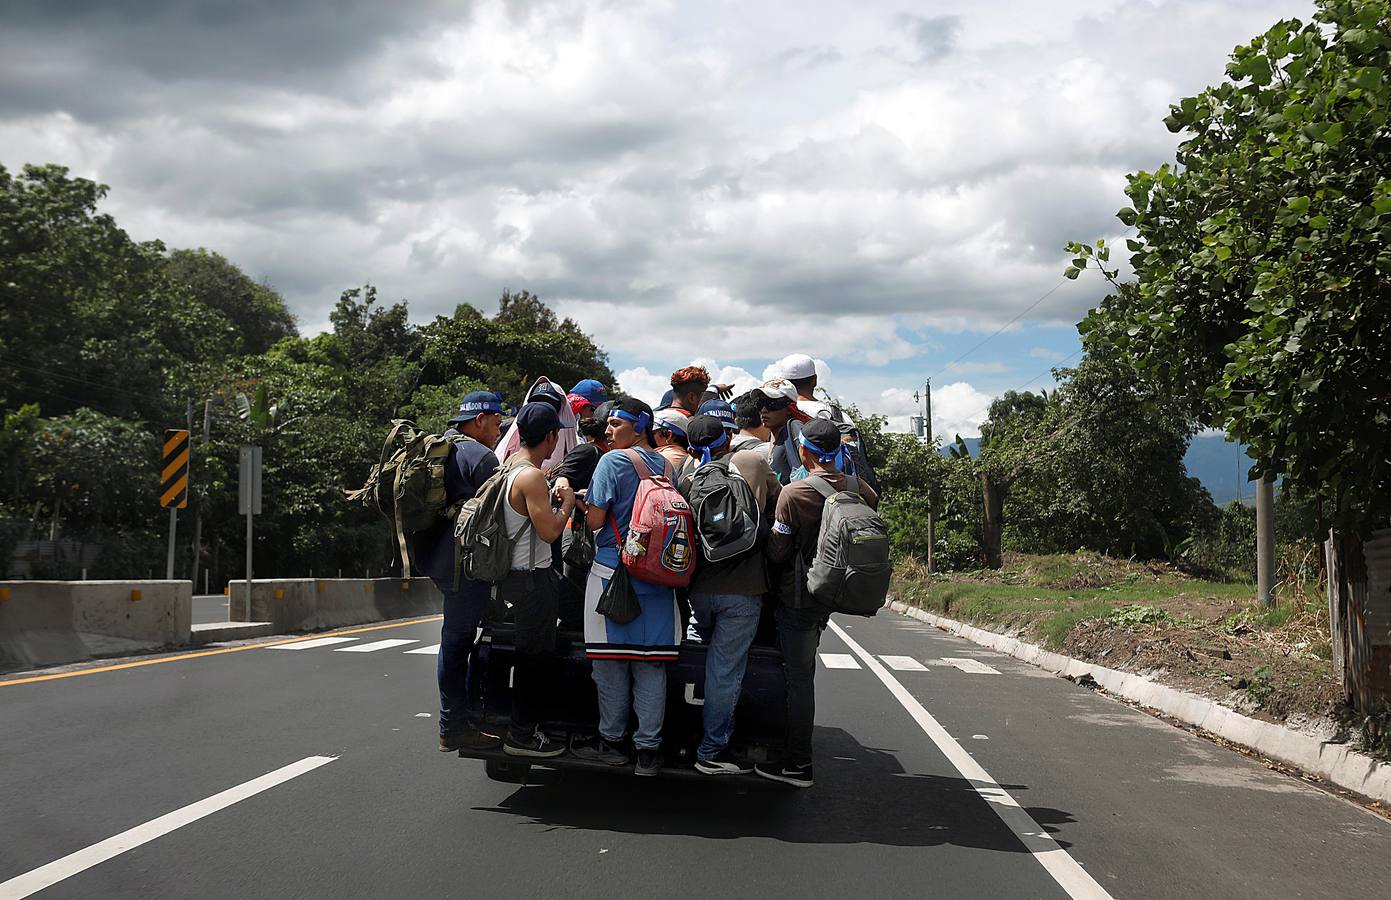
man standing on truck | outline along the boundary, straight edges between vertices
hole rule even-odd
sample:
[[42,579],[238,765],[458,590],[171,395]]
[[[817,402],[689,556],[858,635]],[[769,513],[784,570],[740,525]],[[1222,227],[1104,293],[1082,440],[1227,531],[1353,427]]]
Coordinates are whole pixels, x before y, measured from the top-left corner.
[[[437,658],[437,676],[440,695],[439,751],[452,753],[461,749],[485,749],[497,745],[498,739],[472,728],[465,718],[468,667],[478,626],[490,597],[492,585],[461,576],[455,591],[454,522],[443,518],[435,527],[413,535],[413,553],[423,574],[431,578],[443,595],[441,642]],[[503,408],[498,394],[477,390],[465,396],[457,414],[448,422],[445,437],[460,436],[465,439],[455,441],[445,466],[446,508],[454,509],[473,496],[477,490],[494,472],[499,464],[491,448],[499,441]]]
[[[507,502],[503,508],[506,535],[513,541],[511,571],[497,586],[498,597],[510,606],[514,624],[515,659],[512,682],[512,713],[503,749],[507,755],[534,758],[557,757],[565,752],[564,744],[553,741],[539,728],[539,702],[545,688],[538,670],[540,658],[555,651],[559,610],[559,578],[552,564],[552,542],[559,541],[576,503],[574,492],[565,484],[552,490],[541,467],[555,449],[562,423],[556,409],[546,402],[531,402],[522,407],[515,420],[522,448],[506,462],[516,467],[508,475]],[[559,504],[553,509],[553,496]]]
[[617,766],[627,764],[628,757],[622,745],[632,711],[636,711],[637,725],[633,743],[637,749],[636,775],[656,776],[663,765],[660,750],[666,703],[667,664],[677,659],[681,633],[674,589],[633,579],[631,583],[642,612],[634,619],[621,625],[594,610],[602,593],[620,564],[620,542],[628,532],[641,476],[624,450],[635,450],[644,468],[653,473],[671,472],[671,468],[652,444],[653,411],[648,405],[632,397],[616,401],[609,411],[608,436],[612,449],[599,460],[587,491],[587,524],[594,532],[596,548],[585,600],[585,641],[598,693],[600,719],[598,737],[572,745],[572,752],[579,757]]
[[[697,630],[707,648],[702,712],[703,734],[697,749],[696,770],[707,775],[746,774],[753,768],[728,750],[734,727],[734,718],[751,647],[758,627],[768,583],[761,524],[771,521],[780,486],[766,461],[754,450],[730,452],[730,429],[712,415],[700,415],[691,420],[688,431],[689,453],[698,466],[680,481],[681,492],[691,501],[698,529],[711,525],[697,542],[698,561],[690,589],[690,601]],[[733,521],[744,522],[750,530],[730,530]],[[723,552],[737,544],[738,552]],[[710,542],[724,540],[723,548]]]
[[815,418],[806,423],[797,439],[799,458],[809,477],[785,486],[780,493],[766,551],[771,562],[785,564],[782,575],[781,605],[775,614],[786,679],[788,723],[787,756],[781,761],[756,765],[755,772],[762,777],[804,788],[813,785],[812,738],[815,714],[814,677],[819,639],[831,612],[807,591],[807,573],[817,553],[825,499],[812,480],[821,479],[835,491],[854,490],[872,507],[877,507],[878,495],[862,480],[847,476],[836,467],[842,456],[840,428],[827,419]]

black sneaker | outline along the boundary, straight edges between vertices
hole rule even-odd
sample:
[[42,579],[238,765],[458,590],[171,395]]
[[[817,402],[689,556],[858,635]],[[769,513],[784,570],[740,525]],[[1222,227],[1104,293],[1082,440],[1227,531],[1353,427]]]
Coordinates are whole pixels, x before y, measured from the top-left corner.
[[637,752],[637,763],[633,774],[640,776],[655,776],[661,771],[664,761],[660,750],[644,748],[639,748]]
[[754,771],[758,776],[771,780],[787,784],[800,788],[809,788],[813,786],[813,770],[811,764],[799,766],[771,763],[763,763],[755,766]]
[[570,751],[577,758],[603,763],[612,766],[624,766],[630,761],[628,755],[620,746],[601,737],[595,737],[583,740],[572,740]]
[[552,758],[562,755],[566,749],[564,745],[547,737],[543,732],[538,729],[531,735],[523,739],[518,739],[509,731],[503,743],[503,753],[512,756],[534,758]]
[[726,749],[709,759],[701,759],[696,762],[695,769],[703,774],[715,776],[733,774],[747,774],[753,771],[753,767],[746,762],[739,759]]

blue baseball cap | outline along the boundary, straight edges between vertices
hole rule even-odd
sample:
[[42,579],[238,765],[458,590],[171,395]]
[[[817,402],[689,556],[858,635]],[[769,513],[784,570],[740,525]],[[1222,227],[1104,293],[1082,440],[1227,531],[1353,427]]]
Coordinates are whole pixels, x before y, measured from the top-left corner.
[[655,409],[658,411],[669,408],[671,407],[674,399],[674,391],[668,388],[662,396],[659,403]]
[[562,426],[558,413],[549,403],[534,401],[524,405],[518,413],[515,422],[519,433],[523,439],[531,443],[536,443],[550,433],[559,430]]
[[595,406],[603,403],[608,399],[606,389],[599,381],[592,379],[583,379],[574,385],[569,392],[586,398]]
[[729,403],[718,399],[711,399],[703,403],[698,410],[698,415],[707,415],[719,420],[725,429],[732,431],[737,429],[734,409]]
[[457,414],[449,420],[449,424],[471,421],[479,415],[487,413],[495,413],[501,415],[505,413],[500,394],[486,391],[475,391],[467,394],[460,406]]
[[549,403],[557,413],[568,402],[559,387],[551,382],[545,381],[536,385],[531,389],[528,402],[541,401]]

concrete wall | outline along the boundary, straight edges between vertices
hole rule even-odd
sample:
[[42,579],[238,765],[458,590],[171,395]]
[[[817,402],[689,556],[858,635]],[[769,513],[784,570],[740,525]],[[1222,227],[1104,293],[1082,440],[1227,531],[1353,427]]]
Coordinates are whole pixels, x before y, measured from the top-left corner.
[[248,610],[245,580],[230,582],[229,620],[242,622],[271,622],[275,633],[305,632],[394,619],[437,614],[442,611],[442,595],[429,578],[384,579],[305,579],[255,580]]
[[143,581],[0,581],[0,668],[27,668],[71,662],[98,656],[120,655],[188,644],[191,624],[191,582],[147,580]]

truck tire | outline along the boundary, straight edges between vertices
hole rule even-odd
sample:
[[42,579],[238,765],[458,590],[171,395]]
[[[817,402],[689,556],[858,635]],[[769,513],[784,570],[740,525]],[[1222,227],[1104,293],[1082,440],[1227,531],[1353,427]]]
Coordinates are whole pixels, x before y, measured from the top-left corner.
[[530,763],[508,762],[488,758],[485,762],[485,773],[491,780],[512,784],[524,784],[531,768]]

